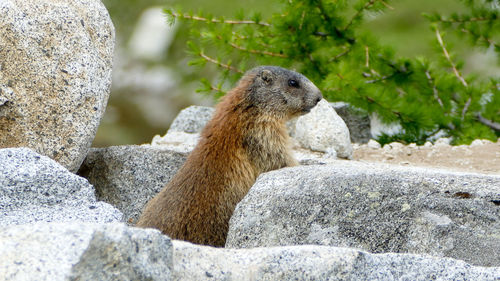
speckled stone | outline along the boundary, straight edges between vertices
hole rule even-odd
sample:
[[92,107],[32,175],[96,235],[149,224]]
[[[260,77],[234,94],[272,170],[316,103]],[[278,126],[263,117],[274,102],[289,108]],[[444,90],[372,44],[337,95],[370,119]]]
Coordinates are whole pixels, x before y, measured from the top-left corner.
[[205,126],[211,119],[215,109],[211,107],[199,106],[189,106],[181,111],[174,120],[166,134],[163,136],[156,135],[153,139],[151,145],[160,147],[183,153],[190,153],[194,148],[198,142],[200,133]]
[[311,245],[246,249],[221,249],[195,245],[185,242],[174,240],[174,280],[309,280],[313,281],[328,280],[417,280],[495,280],[500,274],[500,267],[476,267],[459,260],[421,255],[397,254],[373,254],[355,249]]
[[298,118],[295,124],[292,136],[299,142],[302,147],[316,151],[331,153],[336,153],[337,157],[351,159],[352,157],[353,150],[350,139],[349,131],[344,121],[339,117],[335,111],[326,100],[321,100],[311,111],[311,112]]
[[174,120],[169,128],[168,132],[175,132],[196,133],[200,133],[203,128],[210,119],[211,119],[215,109],[211,107],[199,106],[189,106],[181,111]]
[[97,201],[94,193],[94,189],[85,179],[70,172],[52,159],[38,154],[27,148],[0,149],[0,226],[14,225],[32,223],[40,221],[47,222],[68,222],[72,221],[87,222],[107,222],[120,221],[123,213],[106,203]]
[[106,106],[110,90],[113,52],[114,48],[114,28],[106,8],[99,0],[2,0],[0,6],[0,148],[15,147],[29,147],[41,154],[52,158],[74,173],[80,166],[93,140]]
[[472,264],[486,266],[500,266],[500,209],[498,205],[500,198],[500,176],[442,171],[434,169],[403,167],[380,164],[338,160],[333,164],[288,168],[261,175],[246,197],[238,204],[231,220],[226,246],[247,248],[307,244],[313,244],[360,248],[375,253],[413,253],[456,258]]
[[200,134],[198,133],[190,133],[174,131],[172,132],[169,131],[165,136],[161,137],[157,134],[153,139],[151,145],[160,148],[168,149],[174,151],[181,153],[189,153],[194,149],[197,144],[199,140]]
[[368,114],[364,111],[360,109],[354,107],[347,103],[342,102],[329,103],[334,109],[337,114],[341,117],[346,124],[349,130],[351,142],[354,143],[367,143],[371,138],[371,131],[370,118]]
[[170,239],[156,230],[131,228],[119,223],[107,224],[75,223],[38,223],[31,225],[12,226],[0,231],[0,279],[5,281],[22,280],[48,280],[53,281],[68,280],[170,280],[172,264],[172,245]]
[[79,171],[78,174],[88,179],[96,189],[97,198],[114,206],[123,212],[126,221],[132,223],[137,220],[145,204],[163,188],[170,180],[185,161],[188,153],[179,153],[160,146],[151,146],[147,145],[137,146],[134,145],[130,146],[116,146],[105,148],[92,148]]

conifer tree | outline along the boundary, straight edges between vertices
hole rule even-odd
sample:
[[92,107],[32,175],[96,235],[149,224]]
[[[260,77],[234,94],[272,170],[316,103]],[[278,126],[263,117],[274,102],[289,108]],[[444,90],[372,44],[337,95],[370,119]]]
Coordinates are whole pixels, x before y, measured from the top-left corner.
[[188,43],[189,51],[193,58],[190,64],[202,66],[209,64],[215,65],[221,72],[214,82],[204,79],[200,91],[214,93],[219,96],[247,70],[259,64],[276,65],[295,69],[310,78],[322,91],[324,97],[331,101],[345,101],[370,113],[376,113],[385,123],[396,122],[402,126],[402,133],[392,136],[382,136],[381,142],[397,141],[423,143],[438,132],[452,137],[455,144],[468,143],[477,138],[496,140],[500,135],[500,78],[480,79],[474,76],[464,76],[461,70],[463,65],[454,55],[447,41],[446,31],[457,33],[472,46],[494,49],[498,56],[500,52],[498,40],[500,28],[498,1],[492,0],[477,1],[467,0],[461,1],[469,8],[468,13],[446,16],[438,14],[427,15],[435,36],[436,51],[440,53],[441,60],[435,62],[425,58],[397,58],[392,49],[378,42],[372,34],[359,28],[367,11],[382,11],[391,6],[386,0],[331,1],[325,0],[283,0],[282,11],[265,20],[258,14],[247,15],[242,12],[231,19],[213,17],[203,13],[185,13],[181,11],[166,10],[170,21],[181,20],[191,25],[191,39]]

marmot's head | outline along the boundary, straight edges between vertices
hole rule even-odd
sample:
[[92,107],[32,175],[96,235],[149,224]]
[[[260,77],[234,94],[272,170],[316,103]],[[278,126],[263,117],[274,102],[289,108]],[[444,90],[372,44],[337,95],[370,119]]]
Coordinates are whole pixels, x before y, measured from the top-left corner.
[[247,85],[246,99],[255,107],[262,111],[285,118],[289,118],[308,113],[322,98],[321,93],[317,87],[302,74],[279,67],[273,66],[262,66],[251,69],[247,72],[242,79],[241,84],[243,83]]

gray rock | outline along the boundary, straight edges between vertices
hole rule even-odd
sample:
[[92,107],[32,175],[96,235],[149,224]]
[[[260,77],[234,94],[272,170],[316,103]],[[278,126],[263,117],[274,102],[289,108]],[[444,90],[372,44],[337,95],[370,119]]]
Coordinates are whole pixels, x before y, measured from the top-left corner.
[[450,145],[452,140],[451,138],[447,138],[443,137],[444,138],[440,138],[435,141],[434,145],[439,146],[448,146]]
[[368,147],[372,149],[379,149],[381,148],[381,144],[375,140],[371,139],[370,139],[367,144]]
[[198,142],[199,138],[199,133],[195,133],[177,132],[178,131],[171,132],[169,131],[165,136],[161,137],[158,135],[154,136],[151,145],[181,153],[190,153],[194,149]]
[[346,124],[349,130],[351,142],[356,143],[367,143],[371,138],[371,132],[370,119],[369,115],[365,112],[352,106],[347,103],[341,102],[330,103],[336,112],[343,120]]
[[73,172],[77,170],[89,149],[106,106],[110,90],[112,62],[114,45],[114,28],[105,6],[98,0],[55,1],[49,0],[2,0],[0,4],[0,89],[0,148],[13,147],[29,147],[41,154],[52,158]]
[[172,123],[168,131],[169,132],[200,133],[203,128],[210,119],[211,119],[215,109],[210,107],[198,106],[191,106],[182,110],[177,116]]
[[162,138],[158,135],[153,138],[151,145],[160,147],[182,153],[189,153],[193,150],[197,143],[199,138],[199,134],[207,123],[211,119],[215,109],[211,107],[199,106],[190,106],[181,111],[174,120],[166,134]]
[[49,222],[54,221],[106,222],[119,221],[122,217],[121,212],[106,203],[96,201],[93,187],[83,178],[77,176],[48,157],[40,155],[27,148],[12,148],[10,149],[0,149],[0,226],[30,223],[41,221]]
[[0,279],[8,281],[13,280],[159,280],[167,280],[171,277],[172,259],[172,245],[170,239],[156,230],[146,229],[130,228],[118,223],[104,225],[85,223],[36,223],[38,224],[14,226],[0,230]]
[[303,244],[316,244],[358,248],[377,253],[389,252],[426,254],[456,258],[476,265],[491,266],[500,266],[500,211],[498,204],[500,197],[500,176],[460,173],[420,168],[414,168],[345,161],[338,161],[334,165],[296,167],[279,170],[261,175],[246,197],[238,204],[231,220],[226,246],[243,248]]
[[329,153],[336,153],[337,156],[343,158],[352,158],[353,149],[350,140],[349,131],[343,120],[337,115],[335,111],[326,100],[322,100],[307,114],[298,118],[295,125],[292,135],[302,147],[317,151]]
[[295,147],[292,151],[295,159],[299,162],[300,165],[322,165],[330,163],[334,163],[337,159],[335,156],[327,153],[316,152],[301,148],[297,147]]
[[187,155],[182,153],[178,153],[161,147],[144,146],[117,146],[105,148],[92,148],[78,173],[82,176],[86,178],[95,186],[98,199],[111,204],[122,211],[127,222],[132,223],[138,219],[143,207],[152,197],[158,193],[173,176],[184,162]]
[[418,255],[400,254],[372,254],[354,249],[311,245],[282,247],[245,249],[220,249],[195,245],[180,241],[173,241],[174,251],[174,280],[181,280],[413,280],[493,280],[500,277],[500,267],[489,268],[472,266],[462,261],[452,259]]

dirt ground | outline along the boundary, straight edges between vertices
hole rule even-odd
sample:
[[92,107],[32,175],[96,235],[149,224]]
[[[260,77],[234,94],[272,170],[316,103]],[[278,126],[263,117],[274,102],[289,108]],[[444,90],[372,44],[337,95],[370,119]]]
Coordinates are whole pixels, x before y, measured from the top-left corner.
[[378,143],[373,143],[361,145],[355,145],[353,156],[354,160],[370,162],[380,162],[411,166],[418,166],[442,168],[457,171],[471,172],[500,175],[500,139],[495,143],[483,140],[476,140],[471,145],[451,146],[440,140],[433,145],[429,143],[423,146],[418,146],[411,144],[406,146],[399,143],[394,143],[388,144],[381,148],[377,148]]

